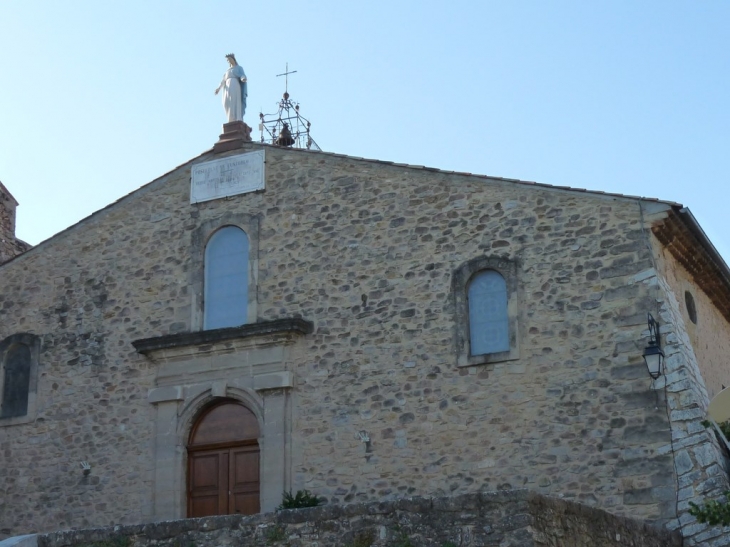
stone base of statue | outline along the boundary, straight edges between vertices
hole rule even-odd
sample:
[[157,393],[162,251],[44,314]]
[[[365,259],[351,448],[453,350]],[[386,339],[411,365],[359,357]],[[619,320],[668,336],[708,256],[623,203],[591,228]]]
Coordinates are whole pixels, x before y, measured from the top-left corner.
[[240,148],[243,143],[252,142],[251,134],[252,128],[247,125],[242,121],[236,121],[223,124],[223,132],[219,137],[219,141],[213,146],[213,152],[217,153]]

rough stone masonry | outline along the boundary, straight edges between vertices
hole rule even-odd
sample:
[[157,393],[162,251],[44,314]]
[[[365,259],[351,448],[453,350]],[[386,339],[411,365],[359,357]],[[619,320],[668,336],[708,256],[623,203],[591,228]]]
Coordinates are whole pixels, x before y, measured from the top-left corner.
[[15,237],[15,213],[18,203],[0,181],[0,264],[27,250],[31,246]]
[[599,510],[521,490],[465,495],[443,498],[414,497],[388,502],[292,510],[252,517],[231,516],[171,521],[156,524],[52,533],[34,538],[37,547],[81,547],[91,545],[124,545],[132,547],[195,545],[204,546],[332,547],[409,545],[413,547],[476,546],[524,547],[541,546],[611,547],[615,546],[670,547],[683,545],[680,533],[673,533]]
[[[673,527],[694,525],[686,510],[689,495],[716,495],[727,485],[717,440],[700,426],[709,397],[703,371],[712,370],[715,381],[730,384],[730,374],[712,351],[693,350],[705,334],[687,335],[675,282],[694,291],[715,337],[727,339],[728,325],[696,283],[652,235],[651,227],[673,214],[669,204],[361,160],[336,155],[266,147],[266,190],[191,205],[189,197],[191,165],[214,157],[210,152],[196,158],[0,267],[0,340],[22,331],[41,337],[35,417],[28,423],[0,427],[0,533],[6,536],[57,529],[139,523],[185,516],[185,444],[196,410],[218,397],[249,397],[268,421],[260,444],[278,443],[279,467],[261,479],[294,491],[305,488],[335,504],[392,500],[414,495],[450,496],[518,487]],[[314,325],[311,333],[237,345],[227,342],[145,355],[136,351],[132,341],[201,331],[202,255],[208,235],[226,223],[246,226],[251,242],[254,322],[300,318]],[[452,276],[463,265],[479,257],[510,262],[515,271],[515,355],[509,360],[459,367],[459,333],[466,318],[458,314]],[[653,383],[642,361],[647,311],[656,313],[671,346],[668,377]],[[261,148],[249,143],[229,155]],[[90,474],[82,474],[81,461],[91,464]]]

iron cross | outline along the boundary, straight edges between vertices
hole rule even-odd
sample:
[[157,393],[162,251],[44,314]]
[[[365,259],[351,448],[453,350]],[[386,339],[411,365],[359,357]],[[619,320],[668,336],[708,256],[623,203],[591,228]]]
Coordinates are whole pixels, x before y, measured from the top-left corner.
[[276,75],[277,77],[284,76],[285,76],[285,91],[288,91],[288,75],[296,73],[298,71],[288,71],[288,61],[286,64],[286,72],[281,74]]

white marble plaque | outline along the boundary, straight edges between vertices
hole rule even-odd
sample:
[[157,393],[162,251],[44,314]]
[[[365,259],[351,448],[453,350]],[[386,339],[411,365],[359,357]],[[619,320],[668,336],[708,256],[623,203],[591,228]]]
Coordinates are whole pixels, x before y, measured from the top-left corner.
[[201,163],[193,165],[191,175],[191,204],[265,189],[264,162],[264,150],[253,152]]

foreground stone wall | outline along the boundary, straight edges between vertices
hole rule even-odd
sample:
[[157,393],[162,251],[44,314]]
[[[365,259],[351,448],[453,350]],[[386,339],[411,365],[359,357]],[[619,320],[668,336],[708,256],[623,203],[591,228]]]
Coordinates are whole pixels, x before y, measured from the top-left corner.
[[[313,323],[315,329],[292,344],[285,372],[293,379],[279,426],[289,432],[285,443],[290,457],[280,480],[286,489],[308,489],[334,504],[389,500],[411,495],[454,495],[469,492],[523,487],[604,508],[612,513],[670,522],[676,515],[676,476],[663,392],[654,390],[641,357],[647,310],[657,304],[654,288],[640,281],[652,262],[637,201],[314,153],[266,147],[266,191],[190,205],[190,164],[185,165],[0,267],[0,339],[22,331],[42,337],[35,423],[0,428],[0,537],[52,529],[138,523],[153,520],[161,473],[184,490],[186,429],[169,432],[180,444],[164,455],[178,462],[156,473],[154,465],[164,439],[154,429],[160,415],[147,396],[160,380],[160,364],[136,352],[131,341],[200,329],[201,270],[193,257],[202,254],[201,227],[244,216],[257,225],[256,298],[257,321],[301,317]],[[459,368],[456,328],[467,319],[456,314],[453,275],[465,262],[485,256],[515,264],[518,359]],[[163,402],[170,416],[181,416],[184,410],[176,399]],[[92,465],[89,475],[82,474],[81,460]],[[227,385],[210,392],[227,394]]]
[[211,547],[237,546],[300,547],[310,546],[327,547],[447,547],[451,546],[550,547],[607,547],[611,546],[660,547],[682,546],[681,535],[574,503],[520,491],[463,495],[452,498],[412,498],[391,502],[300,509],[250,517],[232,516],[182,520],[145,525],[53,533],[38,536],[38,547],[86,547],[108,545],[131,547],[178,547],[182,546]]

